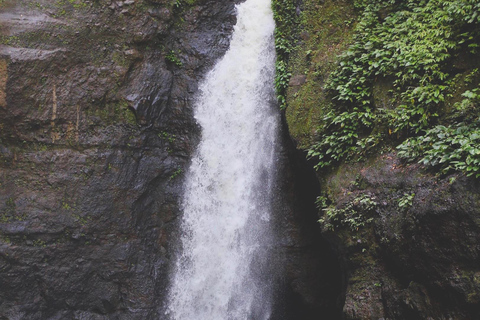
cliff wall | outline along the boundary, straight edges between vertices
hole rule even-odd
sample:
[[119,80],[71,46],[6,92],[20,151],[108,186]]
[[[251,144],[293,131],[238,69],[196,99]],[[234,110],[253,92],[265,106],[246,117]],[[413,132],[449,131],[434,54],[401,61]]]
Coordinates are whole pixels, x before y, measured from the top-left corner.
[[162,319],[170,260],[175,244],[175,222],[178,215],[183,173],[198,139],[199,131],[192,116],[192,102],[200,78],[228,48],[230,35],[235,21],[234,1],[91,0],[28,1],[0,1],[0,231],[0,319]]
[[340,260],[344,280],[341,297],[344,319],[476,319],[480,317],[480,245],[480,225],[478,167],[478,84],[478,51],[479,37],[478,4],[466,1],[354,1],[307,0],[303,2],[276,0],[277,8],[291,8],[288,12],[277,9],[277,49],[282,59],[278,67],[277,87],[284,100],[285,116],[292,141],[315,168],[321,191],[317,192],[318,231],[329,243]]
[[[235,1],[174,0],[0,0],[0,319],[167,319],[165,304],[174,254],[180,250],[178,227],[184,174],[191,156],[199,140],[200,130],[195,122],[192,108],[200,80],[227,49],[235,21]],[[339,316],[340,268],[333,251],[317,231],[315,201],[318,183],[303,156],[296,151],[285,130],[280,139],[274,221],[278,236],[277,250],[270,263],[279,283],[273,319],[315,319],[323,315]]]

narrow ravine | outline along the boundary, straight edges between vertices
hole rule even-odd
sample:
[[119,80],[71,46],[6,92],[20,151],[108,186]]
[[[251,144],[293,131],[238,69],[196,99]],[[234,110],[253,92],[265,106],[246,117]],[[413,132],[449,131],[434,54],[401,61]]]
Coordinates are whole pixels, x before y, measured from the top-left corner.
[[176,320],[212,320],[269,319],[272,305],[274,264],[269,259],[273,242],[271,222],[272,188],[275,178],[276,141],[278,133],[279,116],[275,108],[273,87],[275,55],[273,33],[275,28],[270,0],[249,0],[237,6],[237,22],[232,37],[230,49],[207,76],[201,87],[195,110],[195,117],[202,129],[202,138],[186,177],[181,230],[182,251],[178,256],[169,297],[168,316]]

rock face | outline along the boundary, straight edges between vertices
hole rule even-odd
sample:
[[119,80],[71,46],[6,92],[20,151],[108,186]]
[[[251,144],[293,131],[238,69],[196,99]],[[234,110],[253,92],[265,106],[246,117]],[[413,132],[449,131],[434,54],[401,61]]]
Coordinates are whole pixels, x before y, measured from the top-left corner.
[[182,175],[200,133],[192,116],[192,101],[200,78],[226,50],[235,20],[234,1],[102,0],[29,1],[8,0],[0,2],[0,256],[0,319],[160,319],[164,317],[164,299],[171,248],[175,244],[171,237],[179,210]]
[[[166,319],[165,303],[172,257],[178,246],[179,201],[182,193],[182,177],[201,132],[193,120],[192,105],[200,79],[227,49],[235,18],[235,0],[89,0],[0,0],[0,319]],[[280,234],[274,263],[281,276],[273,319],[316,319],[322,316],[338,317],[340,308],[341,275],[338,260],[325,240],[317,234],[316,210],[313,204],[318,184],[302,155],[296,152],[285,131],[279,159],[279,180],[276,204],[276,224]]]
[[341,259],[346,278],[344,314],[346,319],[477,319],[480,315],[479,285],[480,229],[479,211],[480,191],[478,181],[457,174],[442,178],[423,171],[420,165],[405,166],[391,153],[372,160],[367,164],[354,166],[342,165],[335,174],[323,179],[323,188],[337,201],[336,212],[354,223],[344,223],[332,218],[333,228],[323,226],[323,234]]
[[277,188],[274,210],[276,214],[275,221],[278,246],[277,251],[281,256],[279,260],[281,264],[275,267],[281,270],[281,279],[279,283],[279,291],[274,308],[272,319],[291,320],[340,319],[342,307],[341,294],[344,281],[340,261],[333,249],[322,235],[318,232],[317,211],[314,202],[320,188],[313,169],[307,162],[303,153],[296,150],[285,126],[280,139],[280,152],[278,170],[279,182]]
[[[340,277],[332,273],[341,289],[336,291],[334,285],[328,290],[340,300],[341,313],[327,319],[409,319],[452,319],[461,320],[480,319],[480,187],[478,179],[442,169],[441,165],[430,167],[402,162],[395,148],[405,138],[387,131],[376,149],[361,145],[362,138],[371,137],[391,127],[352,131],[358,135],[350,147],[356,150],[363,150],[363,154],[335,160],[316,175],[318,186],[308,188],[316,191],[318,220],[316,234],[325,240],[339,261]],[[298,33],[285,72],[292,75],[286,95],[287,106],[285,112],[289,134],[298,149],[317,151],[315,144],[329,139],[333,141],[318,158],[341,149],[341,145],[350,122],[340,117],[332,119],[332,114],[352,114],[363,108],[353,100],[340,101],[336,87],[328,89],[327,84],[332,73],[350,57],[352,61],[367,59],[368,45],[359,45],[360,36],[356,32],[355,26],[362,16],[360,2],[341,0],[304,0],[299,8],[303,11],[298,23]],[[373,110],[393,110],[400,102],[392,84],[394,75],[365,79],[373,83],[366,94],[372,99],[366,103]],[[462,121],[468,124],[473,118],[463,117],[456,107],[462,99],[457,96],[467,88],[465,82],[450,80],[449,85],[451,94],[434,111],[439,113],[438,123],[446,126]],[[460,47],[449,51],[450,60],[441,67],[458,79],[478,71],[478,51],[472,52]],[[398,1],[392,6],[379,11],[372,21],[384,21],[394,8],[407,15],[406,2]],[[363,47],[366,53],[359,58],[352,53],[355,46]],[[474,88],[479,86],[479,78],[473,78],[466,81]],[[347,75],[345,81],[352,81],[352,88],[362,86]],[[291,3],[294,8],[298,1],[277,0],[278,4]],[[364,32],[375,29],[364,25],[358,28]],[[329,126],[335,132],[321,136]],[[420,64],[425,62],[419,57],[412,61]],[[480,28],[477,24],[468,26],[473,30]],[[401,64],[394,71],[408,67]],[[419,6],[433,2],[419,2]],[[478,100],[472,106],[478,109]]]

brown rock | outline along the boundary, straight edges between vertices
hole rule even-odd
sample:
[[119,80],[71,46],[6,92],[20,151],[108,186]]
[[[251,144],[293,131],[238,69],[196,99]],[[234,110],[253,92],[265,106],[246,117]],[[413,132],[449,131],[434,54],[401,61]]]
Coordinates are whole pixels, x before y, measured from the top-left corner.
[[289,85],[293,87],[298,86],[300,86],[305,83],[307,78],[306,75],[297,75],[290,78]]

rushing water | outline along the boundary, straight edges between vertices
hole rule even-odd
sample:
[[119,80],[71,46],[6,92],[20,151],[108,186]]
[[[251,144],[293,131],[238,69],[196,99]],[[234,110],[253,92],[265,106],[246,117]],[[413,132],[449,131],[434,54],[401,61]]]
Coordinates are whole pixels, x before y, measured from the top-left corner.
[[202,138],[186,178],[186,188],[183,204],[184,214],[182,224],[182,253],[178,258],[169,298],[168,314],[174,320],[218,320],[269,319],[271,306],[273,265],[269,262],[269,249],[272,245],[271,218],[271,189],[274,182],[275,142],[277,134],[278,116],[272,103],[274,98],[273,84],[275,56],[273,40],[274,24],[270,0],[248,0],[237,6],[237,23],[234,29],[229,50],[208,75],[200,88],[201,93],[196,104],[195,117],[202,128]]

